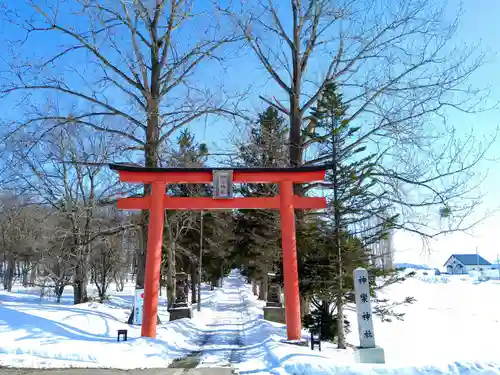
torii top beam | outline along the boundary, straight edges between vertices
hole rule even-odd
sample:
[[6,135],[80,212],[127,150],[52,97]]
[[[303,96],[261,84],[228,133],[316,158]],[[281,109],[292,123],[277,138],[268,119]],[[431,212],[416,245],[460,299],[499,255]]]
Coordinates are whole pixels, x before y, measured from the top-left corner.
[[126,164],[109,164],[110,169],[119,172],[120,182],[141,183],[165,182],[165,184],[174,183],[212,183],[213,172],[219,170],[231,170],[233,174],[232,181],[235,183],[278,183],[282,181],[289,181],[295,183],[302,183],[318,181],[323,181],[325,177],[326,171],[329,167],[327,165],[319,166],[306,166],[286,168],[152,168],[128,165]]

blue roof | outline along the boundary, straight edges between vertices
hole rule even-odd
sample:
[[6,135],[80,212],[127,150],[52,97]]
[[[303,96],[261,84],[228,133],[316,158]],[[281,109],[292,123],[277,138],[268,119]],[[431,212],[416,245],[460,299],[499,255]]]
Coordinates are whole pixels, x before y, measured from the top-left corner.
[[492,264],[479,255],[475,254],[452,254],[452,256],[459,260],[459,261],[465,265],[478,265],[476,264],[483,265],[490,265]]

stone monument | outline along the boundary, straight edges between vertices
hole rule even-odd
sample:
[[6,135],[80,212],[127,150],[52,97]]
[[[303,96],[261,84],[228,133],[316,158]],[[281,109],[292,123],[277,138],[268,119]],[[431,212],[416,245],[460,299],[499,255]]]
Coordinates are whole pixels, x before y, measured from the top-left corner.
[[185,318],[192,318],[192,308],[188,304],[188,299],[187,299],[189,292],[187,273],[176,273],[176,299],[172,306],[169,310],[170,316],[170,321]]
[[285,309],[281,302],[281,286],[278,279],[274,273],[268,273],[268,289],[266,305],[263,309],[264,311],[264,319],[276,322],[286,324]]
[[366,269],[362,268],[356,268],[353,273],[354,286],[355,292],[355,298],[360,346],[356,348],[355,355],[356,362],[361,363],[385,363],[385,357],[383,348],[377,347],[375,343],[375,338],[373,326],[371,300],[368,273]]

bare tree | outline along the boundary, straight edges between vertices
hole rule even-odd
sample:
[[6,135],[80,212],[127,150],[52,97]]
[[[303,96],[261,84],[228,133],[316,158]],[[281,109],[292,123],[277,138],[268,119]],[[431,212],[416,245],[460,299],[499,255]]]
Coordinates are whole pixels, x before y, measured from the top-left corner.
[[64,261],[51,264],[57,268],[67,266],[67,270],[54,271],[58,280],[71,276],[74,289],[74,302],[79,303],[87,301],[87,289],[90,259],[93,241],[103,235],[116,233],[134,225],[120,223],[116,228],[109,228],[106,219],[98,215],[98,203],[115,194],[116,183],[109,185],[105,177],[112,173],[102,166],[102,161],[107,159],[114,150],[112,138],[84,129],[77,132],[70,126],[59,125],[44,134],[43,138],[33,138],[29,135],[17,138],[13,150],[17,164],[17,168],[13,176],[19,189],[26,195],[37,196],[38,203],[48,207],[59,217],[54,232],[52,251],[61,252],[60,257]]
[[[24,0],[34,12],[26,18],[17,12],[15,4],[7,5],[6,17],[26,33],[25,39],[13,47],[9,74],[4,75],[0,89],[0,95],[5,98],[18,99],[28,110],[24,119],[11,121],[14,131],[49,120],[55,123],[86,127],[93,130],[120,137],[124,144],[122,157],[137,161],[143,160],[145,167],[157,167],[162,163],[161,156],[171,138],[179,129],[210,114],[233,114],[227,108],[229,100],[222,95],[215,96],[208,88],[194,84],[198,78],[196,73],[201,64],[214,64],[205,66],[214,73],[223,58],[229,55],[223,51],[217,53],[226,44],[235,40],[234,35],[226,34],[212,14],[186,0],[137,0],[131,1],[91,0],[53,1],[49,3],[35,0]],[[18,52],[26,40],[37,34],[59,39],[64,44],[51,55],[43,54],[27,62]],[[39,106],[30,101],[30,94],[37,91],[44,92],[47,96],[68,104],[58,111],[49,111],[45,105]],[[138,259],[137,287],[144,287],[145,246],[143,242]],[[143,238],[146,242],[147,212],[143,212]],[[150,186],[144,186],[144,194],[150,194]]]
[[192,212],[186,211],[174,211],[173,213],[165,215],[165,225],[167,240],[166,239],[167,261],[167,270],[166,279],[168,303],[169,307],[174,303],[176,295],[176,259],[178,255],[177,252],[181,239],[186,235],[191,228],[195,217]]
[[28,287],[28,274],[31,269],[34,268],[39,260],[40,251],[44,245],[44,236],[42,224],[47,213],[42,207],[34,206],[27,206],[20,197],[3,195],[1,203],[0,222],[0,250],[3,254],[3,261],[6,267],[3,273],[3,281],[4,289],[10,292],[12,288],[16,271],[16,265],[18,270],[17,274],[21,276],[23,285]]
[[92,249],[90,264],[92,281],[95,284],[98,291],[98,295],[101,302],[106,298],[106,293],[110,283],[115,279],[118,272],[122,271],[123,267],[127,260],[126,254],[124,250],[123,243],[121,235],[115,235],[113,236],[103,236],[100,240],[96,241]]
[[133,224],[137,224],[136,228],[132,228],[121,232],[120,237],[120,244],[122,251],[119,259],[122,261],[114,269],[113,279],[117,292],[123,292],[127,278],[128,273],[133,269],[135,263],[136,249],[140,242],[138,237],[141,233],[139,224],[140,220],[140,215],[128,215],[127,221]]
[[[477,192],[471,175],[492,141],[487,139],[483,145],[472,137],[462,140],[456,137],[455,129],[445,121],[450,110],[468,113],[485,109],[477,105],[485,99],[486,92],[469,86],[471,75],[481,67],[484,55],[474,46],[463,48],[455,46],[452,39],[459,24],[460,8],[456,17],[450,19],[446,3],[427,0],[405,0],[397,2],[348,0],[333,2],[326,0],[292,0],[285,4],[274,0],[261,0],[254,4],[241,3],[237,10],[233,4],[219,10],[231,19],[243,35],[258,61],[275,84],[276,97],[262,99],[288,117],[290,126],[289,133],[290,165],[328,163],[333,155],[317,156],[317,145],[325,139],[316,135],[316,120],[311,115],[311,108],[317,103],[327,83],[335,83],[344,96],[344,103],[350,108],[348,122],[357,124],[362,130],[361,135],[351,143],[352,149],[363,144],[381,152],[379,178],[386,186],[387,197],[406,218],[401,228],[429,237],[450,231],[468,228],[471,224],[464,221],[479,202],[473,194]],[[443,229],[434,227],[440,210],[448,212],[450,227]],[[318,187],[313,184],[300,192]]]
[[71,285],[73,281],[77,264],[73,252],[67,249],[73,249],[74,241],[71,236],[71,223],[66,214],[53,210],[52,214],[44,223],[44,229],[47,233],[51,233],[48,239],[48,243],[41,256],[39,267],[41,279],[37,282],[41,289],[41,298],[45,293],[45,287],[53,288],[57,303],[59,303],[66,286]]

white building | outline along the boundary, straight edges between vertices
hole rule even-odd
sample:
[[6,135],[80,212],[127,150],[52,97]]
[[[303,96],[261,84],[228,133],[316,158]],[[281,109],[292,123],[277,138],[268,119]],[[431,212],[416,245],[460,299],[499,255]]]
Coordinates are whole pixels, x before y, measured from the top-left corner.
[[452,274],[466,274],[471,271],[483,271],[495,269],[495,266],[493,265],[478,254],[452,254],[449,259],[445,262],[444,266],[447,273]]

